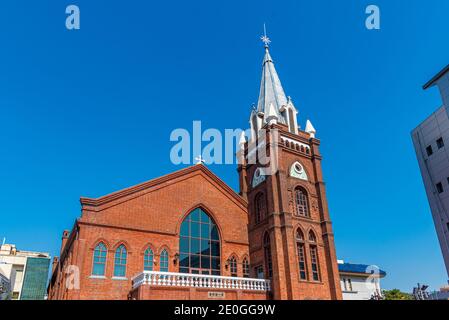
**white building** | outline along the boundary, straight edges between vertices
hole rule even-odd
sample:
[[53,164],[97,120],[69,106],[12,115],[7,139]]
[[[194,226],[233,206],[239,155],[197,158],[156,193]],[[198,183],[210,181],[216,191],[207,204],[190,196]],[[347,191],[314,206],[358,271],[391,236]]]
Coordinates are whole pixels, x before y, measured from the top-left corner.
[[343,300],[369,300],[381,296],[381,292],[380,279],[386,276],[386,272],[372,265],[369,265],[346,263],[342,260],[338,260],[338,264]]
[[7,244],[3,244],[0,248],[0,272],[9,282],[12,300],[27,299],[35,300],[44,298],[46,291],[46,286],[50,261],[50,257],[48,253],[33,252],[27,251],[17,250],[15,245]]
[[448,115],[449,101],[449,65],[423,86],[425,90],[436,85],[439,89],[442,97],[443,105],[439,108],[416,128],[412,132],[412,138],[418,161],[436,229],[447,271],[449,276],[449,149],[444,145],[449,144],[449,119]]
[[0,300],[9,300],[11,297],[11,293],[10,282],[8,278],[3,274],[2,273],[0,269]]

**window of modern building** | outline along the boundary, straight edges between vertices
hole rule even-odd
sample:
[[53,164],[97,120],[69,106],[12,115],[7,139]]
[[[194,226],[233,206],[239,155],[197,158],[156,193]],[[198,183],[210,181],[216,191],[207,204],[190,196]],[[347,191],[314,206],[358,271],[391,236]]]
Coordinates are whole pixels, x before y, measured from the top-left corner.
[[440,149],[444,147],[444,142],[442,137],[438,138],[440,139],[436,139],[438,140],[436,141],[438,149]]
[[430,145],[426,147],[426,150],[427,156],[431,156],[433,153],[432,146]]
[[115,254],[114,273],[114,277],[125,277],[126,275],[127,252],[126,248],[123,244],[116,249]]
[[233,277],[237,277],[237,262],[235,257],[232,257],[229,262],[231,275]]
[[144,254],[144,270],[147,271],[153,271],[154,265],[154,254],[151,248],[147,248]]
[[103,242],[101,242],[95,247],[93,255],[93,264],[92,275],[97,276],[104,276],[105,274],[105,269],[107,253],[107,249]]
[[298,230],[296,234],[297,253],[298,257],[299,269],[299,275],[301,280],[307,280],[306,262],[305,251],[305,245],[304,236],[301,230]]
[[436,188],[438,193],[443,193],[444,191],[443,186],[441,182],[440,182],[436,184]]
[[182,273],[220,275],[221,266],[220,263],[220,240],[218,228],[214,221],[206,212],[199,208],[197,208],[189,214],[181,224],[180,237],[180,256],[179,271]]
[[20,295],[20,300],[44,300],[46,293],[46,289],[50,259],[45,257],[28,257],[26,263],[26,268],[23,279],[22,289]]
[[258,193],[255,198],[255,223],[259,223],[265,217],[266,205],[265,197],[263,193]]
[[352,284],[351,278],[350,280],[349,278],[347,279],[348,285],[348,289],[349,291],[353,291]]
[[271,248],[270,237],[268,233],[266,233],[264,237],[264,253],[265,259],[266,275],[268,278],[272,278],[273,272],[272,267],[272,263]]
[[300,216],[310,217],[308,202],[307,194],[306,190],[300,187],[297,187],[295,190],[296,214]]
[[247,258],[245,257],[243,261],[242,266],[243,277],[244,277],[248,278],[249,276],[249,263]]
[[161,252],[160,257],[160,271],[163,272],[168,272],[169,270],[169,257],[168,253],[166,249],[165,249]]

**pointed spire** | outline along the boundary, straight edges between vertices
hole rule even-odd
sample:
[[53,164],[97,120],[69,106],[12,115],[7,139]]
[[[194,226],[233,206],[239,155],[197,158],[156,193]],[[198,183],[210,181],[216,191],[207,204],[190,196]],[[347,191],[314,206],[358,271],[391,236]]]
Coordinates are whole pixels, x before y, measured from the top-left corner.
[[259,98],[257,106],[257,111],[265,114],[265,122],[267,122],[267,110],[271,103],[273,104],[276,115],[279,121],[286,124],[286,120],[281,114],[280,109],[287,104],[287,98],[274,65],[273,60],[270,54],[268,44],[271,42],[265,33],[261,39],[265,44],[265,55],[263,61],[263,67]]
[[305,131],[310,134],[311,138],[315,138],[316,131],[312,124],[310,120],[307,120],[306,124]]

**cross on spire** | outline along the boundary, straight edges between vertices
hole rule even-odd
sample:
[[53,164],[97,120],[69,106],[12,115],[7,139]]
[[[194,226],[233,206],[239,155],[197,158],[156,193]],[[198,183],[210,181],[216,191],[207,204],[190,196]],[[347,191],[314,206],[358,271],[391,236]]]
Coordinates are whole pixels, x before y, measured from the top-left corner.
[[197,164],[203,164],[205,163],[205,159],[200,155],[194,159],[198,162],[195,164],[199,165]]
[[264,22],[264,33],[262,37],[261,38],[262,42],[264,43],[266,48],[268,48],[270,43],[271,43],[271,41],[267,35],[266,30],[266,26]]

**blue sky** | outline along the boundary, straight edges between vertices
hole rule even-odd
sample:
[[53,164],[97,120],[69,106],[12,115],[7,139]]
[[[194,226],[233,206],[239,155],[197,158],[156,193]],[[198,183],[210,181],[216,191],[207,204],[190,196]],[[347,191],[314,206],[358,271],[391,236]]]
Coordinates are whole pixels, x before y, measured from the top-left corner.
[[[80,213],[79,196],[97,197],[179,169],[170,162],[170,132],[176,128],[192,128],[192,120],[201,120],[204,128],[247,128],[251,103],[257,102],[264,45],[259,40],[265,21],[272,41],[271,52],[286,93],[294,99],[302,126],[311,118],[322,142],[323,166],[339,259],[357,263],[376,264],[388,272],[383,285],[409,291],[419,281],[437,288],[446,282],[447,277],[410,137],[410,131],[441,104],[437,89],[422,91],[421,86],[448,63],[449,51],[447,17],[449,2],[445,0],[420,1],[374,0],[381,10],[381,31],[368,31],[364,25],[367,1],[188,1],[170,2],[82,0],[64,1],[42,0],[38,1],[6,0],[0,4],[0,192],[1,212],[0,235],[23,249],[47,251],[58,255],[62,230],[71,228]],[[78,4],[81,11],[81,31],[65,30],[65,6]],[[237,191],[238,181],[235,165],[212,165],[211,169]]]

